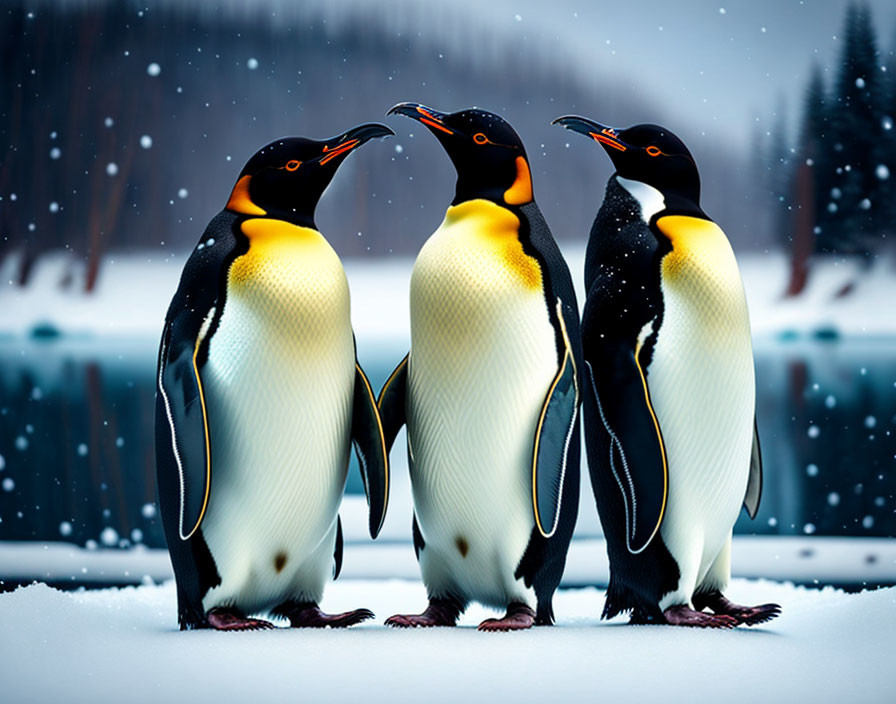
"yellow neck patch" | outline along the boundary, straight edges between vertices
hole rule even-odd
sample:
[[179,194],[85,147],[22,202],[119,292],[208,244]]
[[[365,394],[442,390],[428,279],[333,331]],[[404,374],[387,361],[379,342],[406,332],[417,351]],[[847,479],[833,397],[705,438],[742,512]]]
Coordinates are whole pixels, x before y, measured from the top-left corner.
[[537,260],[525,253],[519,238],[520,220],[513,212],[490,201],[483,199],[474,199],[448,208],[442,228],[457,229],[457,235],[470,238],[475,246],[486,248],[511,273],[528,289],[542,289],[542,272]]
[[249,251],[234,260],[230,273],[231,281],[237,283],[247,281],[258,275],[263,268],[278,264],[286,264],[292,256],[307,258],[315,256],[317,249],[329,254],[332,250],[322,235],[316,230],[273,218],[251,218],[241,223],[241,230],[250,240]]
[[255,204],[251,199],[249,193],[249,184],[251,180],[251,175],[245,175],[238,180],[225,207],[230,210],[236,212],[249,215],[267,215],[266,211]]
[[660,217],[656,222],[656,227],[671,241],[673,249],[662,259],[663,276],[674,280],[693,264],[701,264],[719,271],[726,271],[733,257],[731,247],[723,231],[714,222],[700,218],[678,215]]
[[241,230],[250,240],[252,246],[274,243],[283,243],[316,241],[322,238],[321,234],[314,229],[296,225],[282,220],[270,218],[254,218],[244,221],[241,225]]
[[505,191],[504,196],[505,202],[511,205],[520,205],[533,201],[533,196],[532,181],[529,166],[525,158],[521,156],[516,157],[517,176],[510,188]]

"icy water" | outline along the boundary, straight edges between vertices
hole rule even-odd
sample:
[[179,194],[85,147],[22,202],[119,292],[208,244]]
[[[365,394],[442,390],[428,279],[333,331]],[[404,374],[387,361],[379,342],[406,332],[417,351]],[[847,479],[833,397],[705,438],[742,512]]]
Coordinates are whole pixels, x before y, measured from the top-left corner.
[[[65,338],[49,340],[0,340],[0,540],[66,540],[80,544],[165,546],[156,510],[153,445],[155,342]],[[896,339],[879,340],[799,341],[759,340],[756,344],[759,425],[765,461],[765,487],[761,512],[754,522],[743,516],[735,528],[740,533],[896,536]],[[377,390],[405,351],[402,347],[361,347],[361,360]],[[364,493],[357,471],[350,471],[349,492]]]

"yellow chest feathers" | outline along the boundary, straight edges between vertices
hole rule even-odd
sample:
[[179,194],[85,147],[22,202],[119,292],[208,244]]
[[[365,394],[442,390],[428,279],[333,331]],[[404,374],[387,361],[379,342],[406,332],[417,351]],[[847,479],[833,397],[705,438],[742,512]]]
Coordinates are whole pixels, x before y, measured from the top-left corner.
[[349,304],[348,285],[341,262],[333,249],[320,233],[313,229],[294,225],[284,221],[267,218],[254,218],[245,221],[240,227],[250,242],[248,251],[234,260],[228,274],[228,294],[273,316],[296,316],[309,309],[325,310],[332,314],[340,312],[348,316]]
[[415,280],[420,284],[424,278],[435,284],[442,283],[455,289],[458,295],[467,296],[476,292],[526,291],[539,294],[542,289],[542,273],[539,263],[525,252],[519,239],[520,220],[513,212],[486,200],[472,200],[449,208],[441,225],[422,248],[415,265],[412,289]]
[[733,323],[748,328],[747,306],[742,282],[734,253],[723,231],[712,221],[686,216],[666,216],[658,219],[655,226],[671,241],[672,251],[665,255],[661,263],[662,285],[668,306],[674,299],[681,302],[706,323],[716,321],[726,326]]
[[720,293],[729,292],[742,292],[742,284],[734,253],[724,233],[714,222],[694,217],[674,215],[662,217],[657,220],[656,227],[671,241],[672,249],[662,260],[662,272],[664,284]]

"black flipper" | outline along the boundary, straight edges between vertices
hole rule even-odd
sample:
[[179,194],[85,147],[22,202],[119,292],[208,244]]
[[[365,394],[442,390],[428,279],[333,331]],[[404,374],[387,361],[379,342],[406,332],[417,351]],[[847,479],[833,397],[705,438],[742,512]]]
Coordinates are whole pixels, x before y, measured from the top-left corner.
[[211,482],[211,456],[207,412],[196,358],[202,339],[198,331],[185,330],[190,321],[178,315],[165,330],[160,354],[159,385],[171,430],[176,464],[180,473],[181,499],[179,522],[179,536],[185,541],[198,529],[206,510]]
[[337,516],[337,529],[334,552],[334,571],[333,580],[337,579],[340,575],[343,561],[343,532],[341,522],[341,517]]
[[391,450],[394,440],[401,428],[406,422],[406,398],[409,355],[406,355],[392,373],[381,390],[376,403],[382,420],[385,443],[387,453]]
[[[532,488],[536,526],[543,537],[550,538],[556,530],[560,513],[562,492],[572,433],[577,428],[576,421],[579,404],[579,395],[575,361],[561,313],[558,317],[561,325],[565,349],[559,369],[550,387],[542,408],[536,433],[534,448]],[[558,310],[562,310],[562,303],[558,302]]]
[[[596,373],[589,362],[585,362],[600,417],[611,439],[609,461],[625,503],[627,548],[633,553],[639,553],[648,545],[660,528],[668,494],[668,470],[661,430],[651,405],[647,386],[635,352],[619,352],[613,364]],[[597,373],[604,377],[604,394],[600,394]]]
[[356,362],[356,368],[352,422],[352,442],[357,456],[369,507],[369,531],[372,538],[376,538],[383,524],[387,509],[390,489],[388,451],[383,432],[383,427],[375,398],[369,382],[360,365]]
[[749,479],[743,505],[751,519],[755,519],[758,512],[761,498],[763,478],[762,473],[762,461],[760,444],[758,432],[758,427],[754,416],[754,429],[750,468]]

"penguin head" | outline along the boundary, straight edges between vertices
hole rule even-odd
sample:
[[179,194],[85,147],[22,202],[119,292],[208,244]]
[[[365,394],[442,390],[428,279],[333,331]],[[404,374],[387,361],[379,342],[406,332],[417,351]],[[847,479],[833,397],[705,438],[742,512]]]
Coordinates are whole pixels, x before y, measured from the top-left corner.
[[700,190],[700,178],[694,159],[680,138],[666,128],[652,124],[640,124],[621,130],[598,123],[584,117],[566,116],[555,119],[552,123],[589,136],[602,146],[614,164],[617,174],[626,179],[642,182],[662,192],[668,202],[681,201],[699,208]]
[[458,177],[453,205],[469,200],[486,199],[504,206],[518,206],[532,201],[532,181],[525,149],[520,138],[510,124],[494,113],[477,109],[469,109],[446,114],[417,103],[406,102],[395,105],[387,114],[401,114],[421,122],[434,134],[450,157],[456,169]]
[[371,139],[395,134],[392,130],[382,124],[370,123],[353,128],[342,134],[327,140],[314,140],[302,137],[287,137],[276,140],[266,145],[252,156],[243,168],[226,206],[229,210],[248,215],[268,215],[313,228],[314,212],[320,197],[331,181],[336,171],[348,154]]

